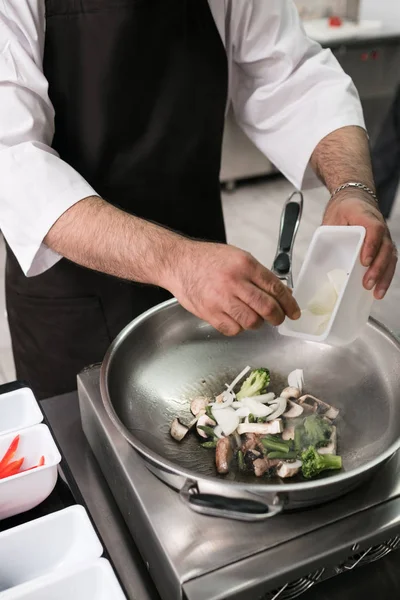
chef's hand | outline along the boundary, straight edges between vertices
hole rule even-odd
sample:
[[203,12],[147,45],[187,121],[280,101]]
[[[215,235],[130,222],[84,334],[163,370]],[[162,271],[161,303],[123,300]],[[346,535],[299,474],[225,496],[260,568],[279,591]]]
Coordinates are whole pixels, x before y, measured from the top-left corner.
[[300,318],[300,310],[289,289],[271,272],[264,267],[251,255],[233,246],[185,240],[182,244],[172,275],[164,285],[177,299],[184,308],[209,323],[224,335],[233,336],[244,330],[259,328],[266,321],[275,326],[280,325],[287,316],[292,319]]
[[375,288],[374,295],[376,299],[383,299],[392,281],[397,265],[397,253],[396,248],[392,241],[389,230],[381,213],[372,198],[364,192],[346,192],[339,194],[329,203],[323,221],[323,225],[341,225],[364,226],[367,232],[365,242],[362,250],[361,259],[363,265],[369,268],[364,278],[364,287],[369,290]]

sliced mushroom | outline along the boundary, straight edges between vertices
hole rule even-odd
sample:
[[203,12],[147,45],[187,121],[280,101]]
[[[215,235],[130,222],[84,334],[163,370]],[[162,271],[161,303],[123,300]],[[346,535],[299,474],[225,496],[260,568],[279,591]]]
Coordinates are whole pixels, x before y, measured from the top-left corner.
[[273,434],[277,434],[283,432],[283,423],[281,419],[276,419],[276,420],[264,423],[243,423],[238,426],[237,431],[239,435],[246,433],[253,433],[261,435]]
[[217,441],[215,460],[216,460],[216,466],[218,473],[223,474],[227,474],[233,457],[233,453],[231,443],[229,437],[223,437]]
[[299,399],[299,403],[303,406],[305,412],[310,413],[317,413],[325,416],[332,420],[334,420],[340,414],[338,409],[315,397],[307,394],[303,396]]
[[303,395],[298,401],[298,402],[303,408],[304,414],[308,414],[307,415],[315,413],[318,411],[318,403],[317,403],[313,400],[311,396],[307,395]]
[[184,437],[185,437],[189,430],[189,428],[185,426],[176,418],[177,419],[174,419],[171,425],[170,432],[171,436],[177,441],[182,441]]
[[294,476],[298,474],[300,469],[302,465],[301,461],[298,460],[293,462],[289,462],[283,461],[276,471],[277,476],[281,478],[289,478]]
[[301,394],[300,390],[296,387],[286,387],[279,396],[286,399],[292,399],[290,398],[296,399],[300,398]]
[[295,418],[299,417],[303,414],[304,410],[304,408],[300,405],[290,400],[288,400],[289,410],[282,415],[286,418]]
[[210,401],[210,399],[206,397],[197,397],[193,399],[192,400],[190,406],[191,411],[194,416],[198,416],[202,411],[203,415]]
[[259,444],[261,443],[260,440],[259,436],[253,433],[247,433],[243,441],[241,449],[244,454],[247,452],[258,448]]
[[277,459],[268,460],[267,458],[259,458],[253,461],[254,474],[258,477],[261,477],[268,471],[272,468],[280,464],[281,461]]
[[332,431],[330,439],[328,445],[320,448],[318,449],[318,453],[323,455],[324,454],[336,454],[337,452],[337,428],[334,426],[332,426]]
[[208,426],[213,427],[215,427],[216,423],[215,421],[211,419],[208,415],[204,414],[205,415],[200,416],[197,420],[196,426],[197,432],[201,437],[205,438],[209,437],[200,427]]
[[286,441],[293,440],[295,439],[295,426],[293,425],[292,425],[285,427],[285,428],[282,434],[282,439]]

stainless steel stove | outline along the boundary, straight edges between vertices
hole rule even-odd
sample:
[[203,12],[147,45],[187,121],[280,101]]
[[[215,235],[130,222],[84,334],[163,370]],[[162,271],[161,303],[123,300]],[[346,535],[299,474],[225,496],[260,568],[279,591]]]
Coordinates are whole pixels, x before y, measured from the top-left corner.
[[193,512],[182,503],[178,494],[155,477],[147,468],[143,461],[118,432],[109,420],[103,407],[99,387],[99,368],[94,366],[78,377],[78,389],[83,429],[137,546],[141,553],[163,600],[287,600],[295,598],[317,583],[381,558],[400,546],[400,455],[393,456],[372,480],[354,492],[330,504],[295,513],[286,513],[261,524],[237,522],[206,517]]

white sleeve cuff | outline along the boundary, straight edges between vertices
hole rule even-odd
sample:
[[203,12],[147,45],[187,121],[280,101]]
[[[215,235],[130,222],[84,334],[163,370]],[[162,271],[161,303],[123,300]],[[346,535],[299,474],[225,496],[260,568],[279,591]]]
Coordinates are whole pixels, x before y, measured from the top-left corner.
[[38,275],[54,265],[61,257],[42,242],[48,232],[61,215],[79,201],[87,197],[97,195],[94,189],[71,167],[59,158],[57,154],[46,145],[36,142],[29,142],[0,151],[0,229],[16,257],[24,273],[28,276]]

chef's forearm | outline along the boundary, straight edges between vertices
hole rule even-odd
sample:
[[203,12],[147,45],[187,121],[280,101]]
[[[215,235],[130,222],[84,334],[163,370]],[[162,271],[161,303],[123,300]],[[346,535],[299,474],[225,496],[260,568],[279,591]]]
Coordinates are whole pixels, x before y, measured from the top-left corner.
[[177,253],[184,242],[184,238],[168,230],[124,212],[98,197],[91,197],[82,200],[73,206],[61,216],[49,231],[44,241],[46,245],[63,256],[83,266],[128,280],[132,280],[142,283],[159,285],[166,288],[167,277],[177,259]]
[[311,165],[318,176],[325,184],[331,193],[341,185],[347,182],[359,182],[375,190],[368,138],[366,132],[360,127],[350,126],[336,130],[323,139],[316,148],[311,159]]

